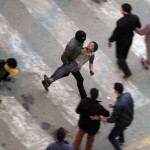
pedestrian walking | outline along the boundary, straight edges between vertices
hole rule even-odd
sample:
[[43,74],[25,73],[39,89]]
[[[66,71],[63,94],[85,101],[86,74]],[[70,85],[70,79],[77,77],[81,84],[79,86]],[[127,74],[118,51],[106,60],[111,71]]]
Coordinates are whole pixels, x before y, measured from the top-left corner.
[[131,13],[132,9],[131,5],[127,3],[125,3],[121,5],[121,12],[123,15],[116,23],[116,27],[113,32],[110,38],[109,39],[109,47],[111,47],[111,43],[114,42],[116,42],[116,53],[117,63],[120,69],[122,69],[122,70],[124,74],[123,78],[125,79],[131,76],[132,75],[131,70],[130,70],[126,61],[127,57],[128,57],[128,53],[131,46],[135,28],[140,28],[141,26],[140,20],[139,20],[138,16],[135,15]]
[[[81,54],[81,50],[83,49],[83,44],[86,39],[86,33],[84,31],[80,30],[79,30],[75,33],[75,37],[72,38],[67,45],[64,52],[63,53],[61,57],[61,59],[64,65],[66,65],[73,61]],[[75,72],[71,72],[75,79],[76,79],[77,83],[77,85],[81,98],[85,98],[87,95],[85,89],[83,85],[84,77],[83,79],[82,75],[79,70]],[[63,76],[63,77],[67,76],[71,73],[69,73]],[[48,84],[44,81],[44,82],[42,81],[44,84]]]
[[47,75],[45,75],[45,80],[47,84],[43,84],[46,90],[48,90],[48,87],[55,81],[61,78],[66,74],[70,72],[74,72],[79,71],[84,64],[88,61],[89,61],[89,66],[90,74],[92,75],[94,74],[93,69],[94,53],[95,52],[96,52],[98,48],[98,44],[94,41],[91,41],[88,45],[87,47],[83,48],[80,55],[73,61],[72,61],[69,63],[65,65],[64,64],[58,68],[56,70],[51,77],[47,77]]
[[17,60],[14,58],[9,58],[6,60],[1,59],[0,62],[0,83],[3,79],[3,81],[10,81],[11,79],[10,75],[11,76],[15,76],[18,72],[17,65]]
[[[111,131],[108,137],[109,140],[115,149],[116,150],[120,150],[122,149],[120,145],[121,144],[125,143],[124,132],[127,128],[132,122],[133,121],[134,109],[134,103],[132,97],[130,93],[123,93],[124,88],[122,84],[123,83],[115,83],[114,86],[114,91],[117,97],[117,99],[115,103],[115,105],[110,105],[110,107],[113,107],[113,111],[110,117],[109,118],[105,118],[101,117],[100,119],[102,122],[115,123],[115,125]],[[97,116],[91,117],[93,116],[89,117],[93,120],[98,120],[99,118],[99,116]],[[119,139],[115,139],[118,137],[119,137]]]
[[147,57],[145,60],[143,57],[141,61],[145,68],[145,69],[149,69],[150,65],[150,21],[147,23],[146,24],[143,28],[136,28],[136,33],[138,33],[140,35],[145,35],[145,41],[146,45]]
[[96,88],[92,88],[90,91],[90,95],[89,98],[83,99],[80,102],[76,109],[77,114],[79,114],[80,115],[78,123],[79,128],[76,134],[73,144],[74,144],[74,148],[75,150],[79,150],[82,139],[85,134],[88,134],[87,139],[86,145],[84,150],[92,150],[92,148],[94,141],[95,136],[97,133],[100,127],[100,121],[98,120],[91,120],[89,116],[100,115],[107,117],[109,116],[109,112],[100,104],[100,101],[96,100],[98,97],[99,93],[97,89]]
[[48,150],[73,150],[73,145],[69,143],[69,142],[65,140],[66,136],[66,130],[62,127],[61,127],[57,129],[56,133],[55,137],[56,135],[55,139],[56,137],[56,141],[53,142],[49,144],[49,146],[45,149]]

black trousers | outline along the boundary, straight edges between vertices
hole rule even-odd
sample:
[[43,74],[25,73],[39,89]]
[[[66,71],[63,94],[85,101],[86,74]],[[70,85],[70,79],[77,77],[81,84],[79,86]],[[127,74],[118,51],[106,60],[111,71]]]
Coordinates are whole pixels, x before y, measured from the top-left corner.
[[[84,80],[84,78],[83,78],[81,73],[79,72],[81,71],[75,71],[77,72],[72,72],[72,74],[76,80],[77,81],[77,85],[80,95],[81,99],[83,99],[87,97],[87,95],[83,84]],[[65,77],[69,75],[70,73],[66,74],[62,77]]]
[[124,141],[124,129],[125,131],[126,127],[120,127],[115,125],[113,129],[111,131],[108,137],[109,140],[113,146],[114,146],[115,150],[122,150],[121,145],[120,147],[119,141],[115,138],[120,137],[120,139],[118,140]]
[[79,72],[81,71],[75,71],[77,72],[72,72],[72,74],[76,80],[77,82],[77,86],[82,100],[83,99],[87,97],[87,96],[83,83],[84,82],[84,78],[83,78],[81,73]]
[[130,75],[131,73],[131,72],[126,61],[127,57],[128,57],[128,53],[132,43],[132,38],[128,38],[130,39],[121,39],[117,41],[116,42],[116,54],[117,62],[119,66],[122,70],[125,75]]

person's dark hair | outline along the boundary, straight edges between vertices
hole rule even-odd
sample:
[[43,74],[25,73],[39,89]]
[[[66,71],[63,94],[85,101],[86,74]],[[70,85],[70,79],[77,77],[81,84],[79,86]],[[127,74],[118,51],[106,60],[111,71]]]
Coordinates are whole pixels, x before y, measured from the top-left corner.
[[8,58],[6,61],[7,65],[12,68],[16,68],[17,66],[17,62],[15,58]]
[[99,95],[98,89],[94,88],[93,88],[90,90],[91,98],[96,99]]
[[75,37],[79,43],[80,42],[82,45],[83,43],[86,39],[86,33],[84,31],[80,30],[79,30],[75,33]]
[[123,92],[124,88],[122,83],[114,83],[114,89],[121,94]]
[[63,141],[66,136],[66,130],[62,127],[61,127],[57,129],[56,132],[56,138],[59,142]]
[[132,9],[131,5],[127,3],[123,3],[125,4],[121,4],[123,5],[121,6],[124,11],[130,13],[131,13]]
[[94,41],[91,42],[94,43],[94,52],[96,52],[98,48],[98,44]]

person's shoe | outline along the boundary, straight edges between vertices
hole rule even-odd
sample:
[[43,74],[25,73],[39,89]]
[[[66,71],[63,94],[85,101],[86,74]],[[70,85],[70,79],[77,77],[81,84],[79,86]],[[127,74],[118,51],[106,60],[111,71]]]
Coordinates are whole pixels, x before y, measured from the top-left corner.
[[149,68],[149,67],[146,63],[144,59],[142,58],[141,62],[145,69],[148,70]]
[[52,78],[48,78],[48,77],[45,73],[44,77],[44,81],[48,83],[49,85],[52,84],[53,80]]
[[125,79],[129,78],[132,74],[130,73],[123,76],[124,80]]
[[46,81],[42,80],[42,84],[47,92],[48,91],[50,90],[48,89],[49,85]]

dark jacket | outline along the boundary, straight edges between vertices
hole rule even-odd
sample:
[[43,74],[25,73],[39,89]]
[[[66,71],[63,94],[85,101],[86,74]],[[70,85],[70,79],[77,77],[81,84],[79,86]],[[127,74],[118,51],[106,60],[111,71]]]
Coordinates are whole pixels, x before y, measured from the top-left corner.
[[79,42],[78,42],[76,38],[72,38],[68,44],[67,45],[64,52],[63,53],[61,57],[61,59],[63,63],[64,64],[68,64],[70,60],[71,61],[72,61],[76,59],[81,53],[82,47],[83,49],[83,44],[82,44]]
[[76,112],[81,115],[80,116],[78,124],[79,128],[81,129],[90,135],[95,135],[98,131],[100,127],[100,121],[98,120],[92,120],[88,117],[91,115],[101,115],[107,117],[109,116],[109,112],[100,104],[98,103],[101,102],[93,99],[88,98],[86,99],[81,100],[79,104],[76,109]]
[[126,127],[130,125],[133,119],[134,111],[134,103],[130,93],[123,93],[122,95],[118,97],[116,103],[112,114],[110,118],[109,118],[106,120],[110,123],[116,123],[117,126],[122,126]]
[[137,16],[133,14],[127,14],[129,15],[125,15],[117,21],[116,26],[116,27],[113,32],[112,36],[109,38],[109,42],[112,42],[117,41],[123,39],[131,39],[131,41],[134,34],[134,32],[133,32],[137,26],[139,29],[141,26],[140,20],[139,20],[138,16]]
[[45,149],[48,150],[73,150],[73,145],[65,141],[59,142],[57,141],[52,143]]
[[9,76],[9,74],[4,68],[5,62],[6,64],[5,60],[0,60],[0,82]]

